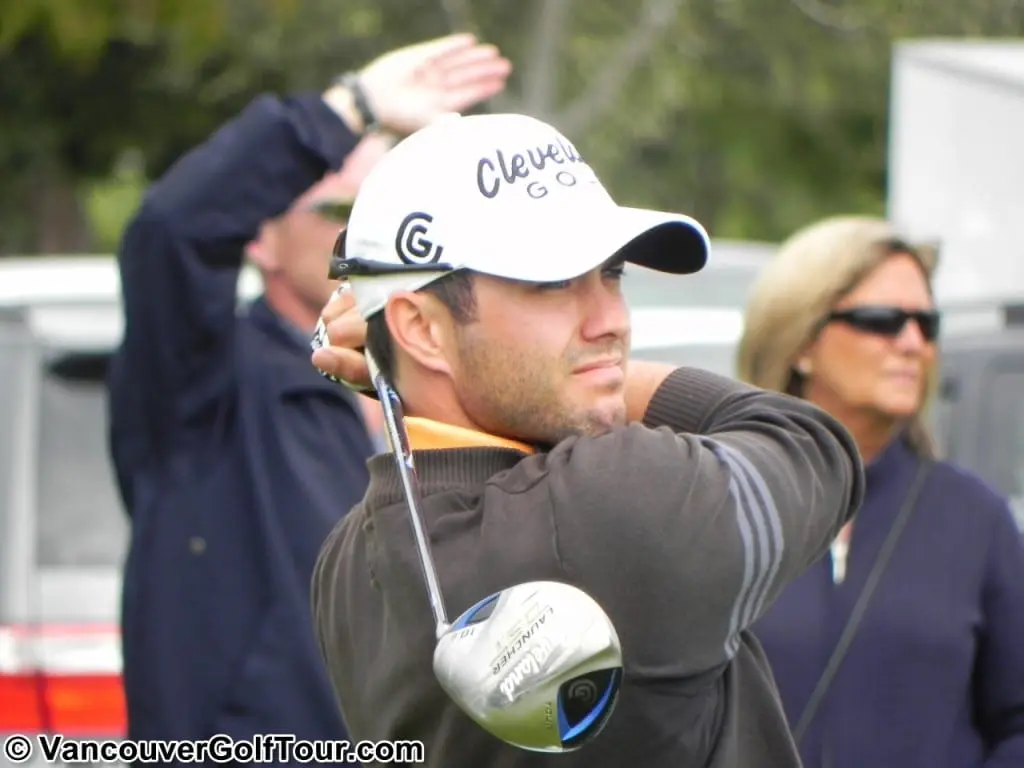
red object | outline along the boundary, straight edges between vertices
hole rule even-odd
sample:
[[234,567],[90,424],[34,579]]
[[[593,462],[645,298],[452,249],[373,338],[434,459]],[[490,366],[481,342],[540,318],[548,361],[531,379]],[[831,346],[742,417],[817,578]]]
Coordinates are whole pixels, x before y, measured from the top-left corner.
[[[82,669],[80,664],[61,663],[60,650],[73,649],[78,640],[92,648],[99,641],[119,651],[118,630],[108,626],[87,625],[39,627],[0,626],[0,733],[59,733],[66,736],[116,738],[125,736],[127,719],[121,675],[110,671]],[[25,663],[25,659],[43,659],[35,663]],[[50,645],[58,646],[58,653],[51,650]],[[14,653],[5,655],[3,646]]]

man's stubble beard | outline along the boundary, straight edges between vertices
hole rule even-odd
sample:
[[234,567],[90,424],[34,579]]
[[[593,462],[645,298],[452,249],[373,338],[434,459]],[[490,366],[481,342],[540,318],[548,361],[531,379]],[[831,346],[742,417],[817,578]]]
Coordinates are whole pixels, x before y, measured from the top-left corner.
[[457,384],[457,395],[463,408],[471,419],[486,432],[532,444],[554,445],[567,438],[581,435],[592,436],[603,434],[625,423],[625,405],[610,415],[592,411],[571,409],[556,375],[540,366],[526,352],[499,347],[463,337],[459,352],[459,375]]

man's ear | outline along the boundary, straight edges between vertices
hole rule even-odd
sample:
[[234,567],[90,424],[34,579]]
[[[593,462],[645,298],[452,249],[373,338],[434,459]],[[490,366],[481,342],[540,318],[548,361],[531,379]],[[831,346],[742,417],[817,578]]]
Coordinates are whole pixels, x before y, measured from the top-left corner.
[[447,359],[451,334],[450,323],[442,305],[434,297],[420,293],[405,291],[392,294],[384,309],[385,317],[394,345],[420,365],[433,372],[451,374],[451,369]]
[[275,240],[277,235],[275,222],[264,222],[260,227],[257,237],[245,245],[245,256],[262,272],[269,273],[277,271],[280,267]]

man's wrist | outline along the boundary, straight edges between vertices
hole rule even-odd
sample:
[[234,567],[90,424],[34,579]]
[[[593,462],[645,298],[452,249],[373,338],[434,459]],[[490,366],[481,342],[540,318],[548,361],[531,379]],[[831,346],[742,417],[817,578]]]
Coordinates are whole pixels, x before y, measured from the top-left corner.
[[322,94],[323,100],[346,124],[352,132],[358,136],[362,136],[366,131],[366,126],[360,112],[356,106],[355,97],[349,87],[339,82],[334,84]]
[[626,413],[628,422],[638,422],[643,420],[651,400],[658,389],[665,380],[678,366],[662,363],[640,360],[630,360],[628,364],[625,388]]

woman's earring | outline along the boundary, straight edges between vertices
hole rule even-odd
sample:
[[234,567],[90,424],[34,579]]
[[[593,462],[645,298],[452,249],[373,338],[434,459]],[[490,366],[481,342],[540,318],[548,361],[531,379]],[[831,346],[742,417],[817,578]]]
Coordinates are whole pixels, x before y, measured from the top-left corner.
[[810,360],[806,358],[802,358],[804,359],[799,360],[796,367],[797,372],[801,375],[805,377],[810,375],[812,366]]

